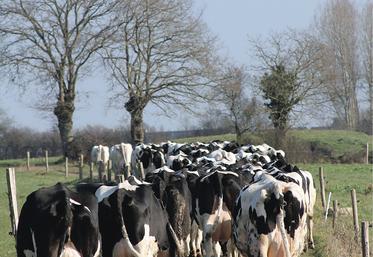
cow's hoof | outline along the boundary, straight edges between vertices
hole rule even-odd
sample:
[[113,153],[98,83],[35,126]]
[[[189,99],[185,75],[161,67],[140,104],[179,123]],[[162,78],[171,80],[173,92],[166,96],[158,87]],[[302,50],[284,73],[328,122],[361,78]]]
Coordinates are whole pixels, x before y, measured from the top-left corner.
[[311,249],[315,249],[315,247],[314,242],[309,242],[308,244],[308,248]]

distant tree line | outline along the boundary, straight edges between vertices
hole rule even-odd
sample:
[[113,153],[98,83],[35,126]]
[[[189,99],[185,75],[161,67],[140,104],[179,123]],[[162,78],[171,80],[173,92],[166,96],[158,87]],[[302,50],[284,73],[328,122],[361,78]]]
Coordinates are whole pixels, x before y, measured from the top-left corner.
[[[235,133],[239,142],[244,134],[265,129],[273,129],[276,136],[275,147],[281,147],[289,129],[306,116],[318,117],[322,113],[333,113],[329,123],[334,127],[371,133],[373,128],[373,3],[369,1],[359,8],[352,0],[329,0],[324,3],[310,27],[302,31],[292,29],[267,35],[265,39],[250,39],[249,43],[252,55],[247,57],[251,64],[247,67],[233,63],[229,58],[218,54],[218,40],[209,30],[195,10],[193,0],[50,0],[3,0],[0,9],[0,69],[10,82],[37,93],[40,97],[34,107],[53,114],[56,119],[56,130],[45,138],[27,130],[13,127],[3,132],[4,146],[0,146],[3,156],[13,156],[31,146],[31,142],[23,144],[15,142],[21,134],[33,133],[27,136],[40,139],[39,143],[35,142],[35,151],[60,143],[63,156],[75,157],[94,143],[130,141],[134,144],[145,141],[144,111],[150,104],[158,107],[163,113],[174,114],[181,110],[186,110],[198,116],[201,121],[199,127],[210,129],[228,129]],[[81,131],[73,128],[73,117],[81,80],[103,67],[111,88],[109,95],[117,106],[130,114],[129,128],[108,129],[88,126]],[[6,146],[11,144],[20,145],[12,150]],[[360,102],[365,102],[369,107],[365,110]],[[205,111],[195,110],[200,104]],[[359,91],[364,95],[364,99],[359,99]],[[54,137],[58,131],[59,141]],[[49,142],[40,143],[49,137]]]
[[[58,128],[54,128],[48,131],[41,132],[25,127],[17,127],[4,113],[0,111],[0,159],[14,159],[25,158],[28,150],[30,153],[31,157],[44,157],[47,149],[50,156],[62,156],[63,152],[61,148],[61,140],[59,134]],[[100,144],[110,146],[123,142],[131,142],[131,135],[130,126],[111,128],[100,126],[87,126],[74,130],[75,141],[73,150],[75,154],[73,157],[76,158],[82,153],[89,160],[90,153],[92,146]],[[145,142],[153,142],[158,143],[173,139],[208,135],[229,133],[230,129],[201,129],[182,131],[158,131],[154,128],[145,124],[146,134]]]

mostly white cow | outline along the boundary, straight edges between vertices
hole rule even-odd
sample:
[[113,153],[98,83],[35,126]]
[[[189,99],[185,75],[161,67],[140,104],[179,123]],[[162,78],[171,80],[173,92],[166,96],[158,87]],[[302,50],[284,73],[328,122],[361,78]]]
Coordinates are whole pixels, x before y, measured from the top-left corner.
[[130,144],[120,143],[122,144],[117,144],[111,147],[110,150],[110,159],[112,162],[112,168],[115,174],[118,175],[124,174],[126,178],[130,176],[131,174],[131,170],[130,172],[131,167],[132,151],[133,153],[132,145]]
[[103,162],[106,166],[108,162],[110,154],[108,146],[99,145],[97,146],[93,146],[91,150],[91,162],[92,162],[97,165],[99,162]]

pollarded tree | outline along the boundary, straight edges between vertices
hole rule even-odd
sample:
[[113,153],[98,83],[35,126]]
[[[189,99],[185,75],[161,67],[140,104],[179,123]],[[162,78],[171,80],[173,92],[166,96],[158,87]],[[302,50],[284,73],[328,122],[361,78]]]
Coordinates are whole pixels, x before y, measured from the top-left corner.
[[213,44],[216,38],[210,37],[199,17],[195,17],[191,0],[133,0],[118,10],[118,14],[124,25],[120,32],[116,34],[116,43],[107,48],[105,62],[113,79],[113,93],[115,101],[121,103],[130,114],[131,118],[131,134],[134,143],[143,142],[144,136],[143,113],[147,105],[152,104],[164,111],[178,107],[193,109],[196,103],[189,105],[191,98],[195,102],[197,98],[203,95],[204,87],[213,84],[209,76],[210,68],[209,64],[212,56]]
[[65,156],[72,156],[73,136],[72,132],[77,88],[77,81],[83,77],[91,67],[99,50],[103,48],[112,37],[118,26],[118,19],[113,16],[113,10],[117,4],[117,1],[107,0],[2,0],[0,7],[0,51],[2,56],[1,65],[10,75],[10,81],[39,87],[39,91],[48,92],[48,97],[43,97],[43,104],[47,105],[54,101],[53,113],[57,118],[60,135],[63,146],[63,152]]
[[319,97],[319,93],[322,83],[317,69],[321,55],[321,48],[314,41],[313,37],[307,34],[293,31],[289,31],[284,33],[271,35],[265,42],[256,40],[251,41],[254,52],[258,60],[258,64],[253,67],[256,73],[261,74],[253,78],[262,93],[264,98],[267,102],[265,104],[270,113],[270,118],[277,133],[277,145],[281,146],[288,130],[290,126],[290,115],[295,109],[310,103],[314,105],[320,101]]
[[269,110],[271,119],[277,134],[277,143],[280,147],[282,143],[281,140],[285,138],[287,129],[289,128],[289,117],[292,110],[302,99],[297,93],[297,89],[300,85],[297,76],[294,72],[287,71],[284,65],[277,65],[271,68],[271,73],[265,73],[260,82],[260,88],[263,93],[263,96],[266,101],[265,105]]

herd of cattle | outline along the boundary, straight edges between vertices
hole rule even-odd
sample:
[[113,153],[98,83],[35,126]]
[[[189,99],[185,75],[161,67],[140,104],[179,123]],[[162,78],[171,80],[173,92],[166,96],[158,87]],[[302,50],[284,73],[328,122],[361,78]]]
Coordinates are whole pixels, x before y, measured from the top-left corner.
[[[203,256],[291,257],[299,256],[308,247],[314,247],[312,232],[312,218],[316,195],[312,175],[286,162],[284,152],[265,145],[245,145],[241,146],[234,142],[213,141],[209,143],[180,144],[169,142],[161,144],[137,145],[133,150],[130,144],[119,144],[110,149],[96,145],[92,150],[91,157],[92,161],[107,162],[110,158],[116,173],[130,172],[125,181],[120,183],[80,183],[71,189],[60,183],[48,188],[42,188],[30,194],[22,208],[19,220],[16,245],[18,257],[102,257]],[[137,168],[140,161],[146,176],[142,179]]]

